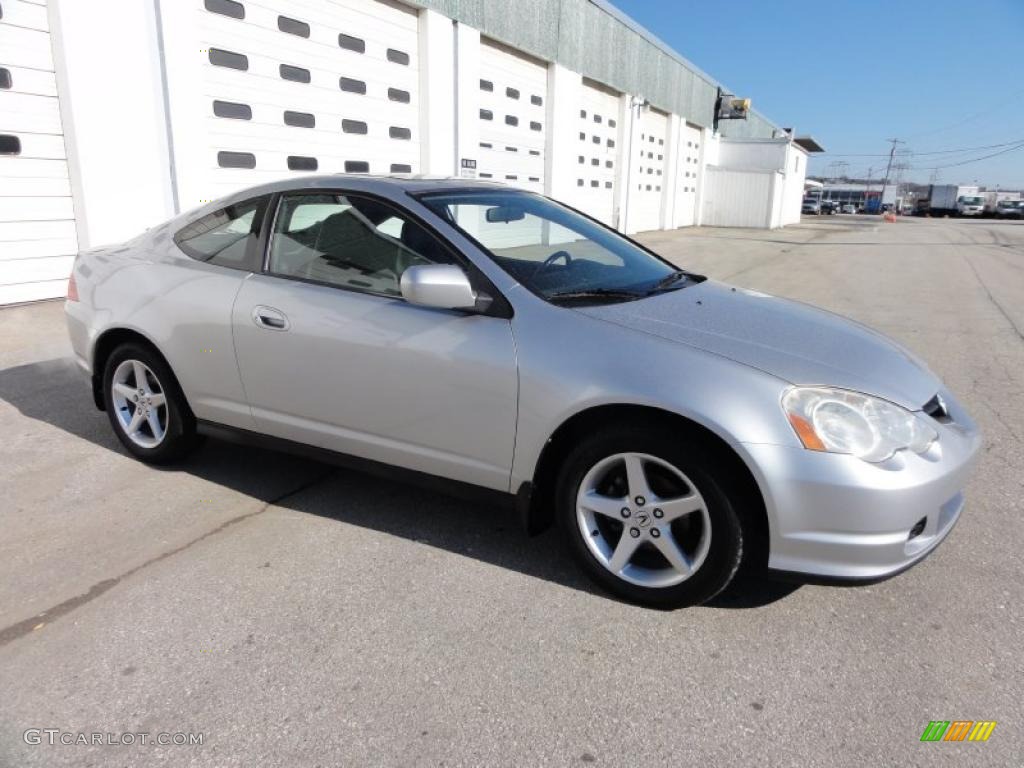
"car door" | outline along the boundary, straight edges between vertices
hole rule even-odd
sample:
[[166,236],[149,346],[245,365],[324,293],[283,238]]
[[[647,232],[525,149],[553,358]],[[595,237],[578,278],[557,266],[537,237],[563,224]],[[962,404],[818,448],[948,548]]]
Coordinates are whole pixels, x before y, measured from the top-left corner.
[[[233,305],[247,276],[262,265],[261,232],[270,195],[263,195],[232,203],[187,222],[168,239],[165,235],[156,235],[153,255],[143,270],[135,271],[134,278],[141,287],[155,283],[154,298],[138,309],[133,322],[152,331],[154,340],[172,367],[196,417],[200,419],[253,430],[254,422],[243,389],[233,345]],[[187,258],[161,259],[162,248],[179,249]]]
[[457,261],[451,250],[395,206],[365,195],[317,192],[280,194],[268,245],[265,270],[246,279],[236,302],[233,319],[237,359],[247,397],[259,430],[278,437],[501,490],[507,490],[513,455],[518,385],[513,337],[509,318],[412,306],[401,297],[398,281],[404,269],[413,264]]

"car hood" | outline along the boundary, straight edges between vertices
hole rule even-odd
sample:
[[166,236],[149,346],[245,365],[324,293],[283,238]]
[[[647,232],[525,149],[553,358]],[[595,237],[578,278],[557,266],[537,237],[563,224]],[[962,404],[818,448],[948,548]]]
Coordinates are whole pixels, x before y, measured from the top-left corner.
[[918,358],[887,337],[846,318],[793,301],[707,280],[695,285],[632,302],[581,307],[577,310],[585,315],[716,354],[769,373],[792,384],[836,386],[878,396],[916,411],[938,392],[941,383]]

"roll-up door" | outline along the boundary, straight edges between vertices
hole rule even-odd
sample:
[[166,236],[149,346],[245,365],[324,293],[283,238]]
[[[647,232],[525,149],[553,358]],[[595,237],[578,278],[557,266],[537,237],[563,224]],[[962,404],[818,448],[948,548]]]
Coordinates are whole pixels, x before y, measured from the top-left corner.
[[498,44],[485,41],[481,45],[480,68],[479,128],[480,153],[477,176],[482,179],[490,179],[538,192],[544,192],[546,118],[545,107],[547,84],[547,66]]
[[665,183],[665,171],[666,141],[668,130],[668,118],[666,114],[652,108],[646,108],[641,114],[638,123],[639,136],[633,141],[634,169],[631,182],[634,187],[629,191],[632,210],[631,230],[642,231],[661,228],[661,208]]
[[[203,189],[187,184],[201,200],[220,196],[246,186],[303,173],[413,173],[419,170],[418,16],[415,10],[395,2],[380,0],[180,0],[194,5],[195,24],[178,24],[176,30],[196,30],[201,61],[199,104],[193,116],[201,121],[201,137],[178,174],[197,173],[206,181]],[[175,74],[172,67],[168,74],[173,88]],[[183,200],[183,208],[199,200]]]
[[678,148],[678,159],[675,199],[674,227],[693,226],[696,222],[697,193],[700,184],[701,168],[701,129],[687,124],[682,124]]
[[64,296],[77,246],[76,229],[45,0],[2,0],[0,20],[0,305]]
[[577,182],[578,192],[576,201],[581,210],[611,226],[617,226],[615,204],[618,173],[619,143],[620,128],[619,123],[620,97],[617,93],[589,81],[584,80],[579,125],[579,154],[577,158],[578,172]]

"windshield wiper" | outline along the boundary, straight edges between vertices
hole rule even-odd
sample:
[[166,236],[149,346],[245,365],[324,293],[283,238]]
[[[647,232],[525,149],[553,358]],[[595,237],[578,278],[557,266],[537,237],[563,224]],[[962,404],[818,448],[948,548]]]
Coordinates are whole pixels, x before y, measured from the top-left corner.
[[666,289],[683,279],[689,278],[689,274],[681,270],[677,270],[670,273],[657,282],[648,292],[648,294],[655,293]]
[[548,299],[553,302],[579,300],[608,300],[612,301],[623,300],[633,300],[644,298],[647,294],[643,292],[631,291],[620,289],[595,288],[591,289],[558,292],[549,296]]

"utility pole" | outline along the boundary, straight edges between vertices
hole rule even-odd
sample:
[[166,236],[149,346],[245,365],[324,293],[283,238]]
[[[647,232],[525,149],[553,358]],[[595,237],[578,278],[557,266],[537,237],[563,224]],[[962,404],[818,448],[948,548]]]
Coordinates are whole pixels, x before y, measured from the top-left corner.
[[871,188],[873,172],[873,166],[868,168],[867,179],[864,198],[864,205],[866,210],[867,203]]
[[879,213],[881,213],[884,200],[884,195],[888,182],[894,158],[898,144],[904,144],[905,142],[896,138],[887,139],[892,145],[880,195],[879,208]]

